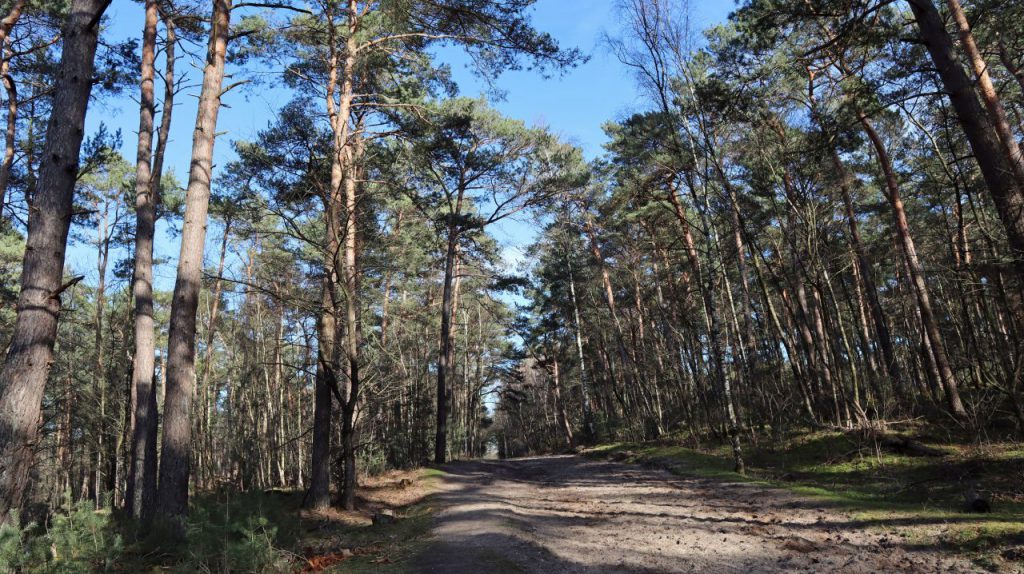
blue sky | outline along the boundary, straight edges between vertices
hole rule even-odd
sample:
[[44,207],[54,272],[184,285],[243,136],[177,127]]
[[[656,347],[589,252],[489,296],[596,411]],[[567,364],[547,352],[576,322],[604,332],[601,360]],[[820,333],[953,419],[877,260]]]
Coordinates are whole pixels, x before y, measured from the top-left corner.
[[[590,61],[560,77],[545,79],[534,73],[516,72],[505,74],[497,84],[507,97],[493,105],[505,114],[532,124],[546,125],[566,140],[582,147],[588,159],[599,155],[605,138],[600,125],[642,107],[631,75],[601,44],[602,33],[618,34],[615,0],[538,0],[534,10],[535,27],[550,33],[565,47],[577,47],[591,56]],[[288,91],[275,88],[273,77],[269,77],[256,89],[234,91],[225,97],[219,121],[220,136],[216,144],[215,163],[221,167],[232,158],[230,141],[252,138],[272,120],[277,109],[288,101]],[[87,119],[87,132],[93,131],[102,122],[112,129],[121,129],[124,140],[123,154],[134,161],[138,115],[137,92],[131,89],[125,96],[92,104]],[[178,99],[166,162],[182,184],[186,182],[198,87],[184,91]],[[115,0],[109,11],[109,27],[105,33],[105,40],[112,41],[140,36],[144,13],[138,3],[128,0]],[[506,248],[506,258],[511,264],[519,260],[520,248],[529,244],[534,234],[529,222],[506,222],[492,232]],[[692,4],[693,26],[701,29],[722,22],[735,5],[731,0],[694,0]],[[172,261],[156,271],[157,288],[172,287],[179,241],[161,232],[156,254]],[[464,96],[478,96],[484,91],[483,86],[449,52],[441,52],[441,58],[452,58],[453,72]],[[86,272],[94,269],[95,253],[92,249],[72,248],[68,256],[68,268]],[[187,59],[178,64],[179,72],[197,76],[198,64]],[[220,231],[211,226],[209,241],[215,241]],[[192,46],[196,54],[201,54],[202,46]]]

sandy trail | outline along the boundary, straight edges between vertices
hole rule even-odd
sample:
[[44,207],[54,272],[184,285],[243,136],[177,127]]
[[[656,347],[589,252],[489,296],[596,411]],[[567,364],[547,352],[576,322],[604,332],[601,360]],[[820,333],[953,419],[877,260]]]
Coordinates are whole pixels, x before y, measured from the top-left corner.
[[619,572],[772,573],[779,572],[906,573],[981,572],[972,565],[940,554],[926,546],[916,548],[897,533],[871,527],[795,494],[762,486],[675,475],[658,470],[568,456],[450,464],[440,500],[444,509],[436,519],[434,540],[416,562],[419,571],[449,574],[502,572],[557,573],[580,572]]

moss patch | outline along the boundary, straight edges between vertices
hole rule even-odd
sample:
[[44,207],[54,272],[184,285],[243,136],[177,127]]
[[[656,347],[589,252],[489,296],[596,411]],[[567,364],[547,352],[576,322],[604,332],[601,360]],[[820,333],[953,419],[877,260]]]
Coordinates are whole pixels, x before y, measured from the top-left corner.
[[414,571],[411,562],[423,549],[429,541],[429,534],[436,507],[428,501],[402,509],[396,513],[399,519],[395,523],[378,525],[350,527],[333,533],[333,537],[345,544],[356,555],[325,570],[325,572],[347,572],[356,573],[369,572],[402,573]]

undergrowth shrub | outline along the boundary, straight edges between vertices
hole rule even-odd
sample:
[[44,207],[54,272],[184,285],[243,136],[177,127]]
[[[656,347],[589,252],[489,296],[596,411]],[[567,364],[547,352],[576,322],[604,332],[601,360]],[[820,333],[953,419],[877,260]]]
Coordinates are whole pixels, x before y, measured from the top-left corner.
[[6,525],[0,527],[0,573],[32,573],[79,574],[110,571],[124,552],[124,545],[109,512],[95,510],[92,501],[80,501],[52,515],[48,526],[40,526],[33,523],[21,526],[16,516]]
[[376,445],[368,445],[362,449],[357,458],[359,468],[364,475],[372,476],[382,474],[387,471],[391,467],[387,458],[387,454],[385,449]]
[[29,560],[27,540],[30,530],[35,528],[34,522],[24,527],[20,526],[20,517],[17,511],[12,511],[9,523],[0,525],[0,573],[16,572],[22,569]]
[[285,549],[294,542],[298,527],[297,520],[279,497],[260,493],[235,494],[223,500],[207,499],[198,501],[190,511],[185,552],[182,562],[174,569],[178,572],[196,572],[224,574],[235,573],[292,572],[294,555]]
[[109,511],[95,511],[91,501],[84,500],[74,504],[69,512],[55,514],[44,537],[50,551],[50,556],[48,572],[69,574],[110,570],[124,551],[123,540],[114,523]]
[[123,516],[121,522],[107,510],[96,511],[91,501],[67,502],[65,508],[48,517],[47,524],[32,523],[22,526],[16,515],[8,524],[0,526],[0,574],[86,574],[98,572],[126,572],[149,571],[154,567],[167,568],[174,572],[190,573],[228,574],[294,572],[295,556],[286,549],[294,546],[299,532],[298,518],[294,511],[298,501],[289,495],[257,493],[195,497],[190,511],[186,541],[179,546],[169,546],[169,537],[161,535],[157,527],[149,536],[126,549],[120,531],[130,532],[138,526]]

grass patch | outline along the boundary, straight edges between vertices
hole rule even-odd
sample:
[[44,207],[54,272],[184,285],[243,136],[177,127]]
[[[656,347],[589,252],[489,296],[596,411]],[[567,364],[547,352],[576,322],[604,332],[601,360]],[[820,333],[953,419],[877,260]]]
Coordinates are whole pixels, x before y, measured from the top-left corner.
[[427,501],[401,510],[398,514],[399,520],[392,524],[351,527],[334,533],[355,552],[355,556],[325,570],[325,572],[342,572],[359,574],[369,572],[378,572],[398,574],[412,571],[413,561],[423,550],[429,542],[429,535],[436,506]]

